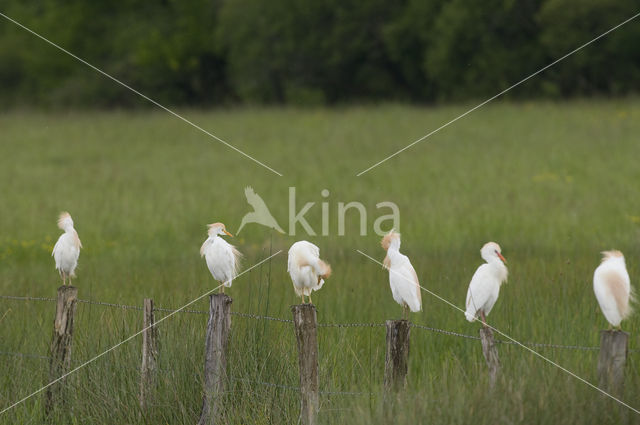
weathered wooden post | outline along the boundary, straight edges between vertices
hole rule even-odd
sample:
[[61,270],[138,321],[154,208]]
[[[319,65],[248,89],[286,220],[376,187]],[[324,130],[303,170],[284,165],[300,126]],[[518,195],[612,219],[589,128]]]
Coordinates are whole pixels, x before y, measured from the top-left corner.
[[319,406],[318,363],[317,320],[316,307],[312,304],[292,305],[295,332],[297,340],[299,359],[300,389],[301,402],[300,421],[303,425],[315,425],[317,413]]
[[406,379],[408,368],[408,362],[410,342],[410,322],[407,320],[386,320],[386,350],[385,361],[384,384],[385,394],[388,395],[404,388],[406,384]]
[[482,345],[482,349],[489,371],[489,382],[490,388],[493,388],[496,382],[500,367],[500,363],[497,349],[492,329],[486,327],[482,327],[479,332]]
[[[49,376],[50,382],[59,378],[70,370],[71,360],[74,315],[76,308],[76,304],[78,291],[76,287],[72,286],[59,286],[57,293],[56,313],[52,338],[50,349],[50,369]],[[45,409],[46,414],[50,413],[57,405],[65,400],[65,378],[48,387],[46,392]]]
[[210,298],[210,308],[206,334],[205,353],[204,388],[203,403],[201,415],[197,425],[206,425],[213,424],[219,421],[222,408],[222,400],[227,382],[227,350],[231,325],[231,310],[232,298],[224,294],[212,294]]
[[603,330],[601,333],[601,340],[598,364],[597,368],[600,388],[618,396],[622,394],[624,383],[624,371],[628,350],[628,344],[629,334],[622,331]]
[[158,346],[158,332],[155,326],[154,307],[153,299],[145,298],[143,306],[142,362],[141,367],[140,390],[140,407],[144,410],[151,400],[155,384],[155,377],[157,368]]

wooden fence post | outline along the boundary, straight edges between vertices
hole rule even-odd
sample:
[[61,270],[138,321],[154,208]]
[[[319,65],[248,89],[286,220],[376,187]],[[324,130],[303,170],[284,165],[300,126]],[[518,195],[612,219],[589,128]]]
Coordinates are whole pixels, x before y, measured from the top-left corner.
[[600,388],[608,392],[618,395],[622,394],[624,383],[624,371],[628,350],[628,344],[629,334],[622,331],[611,331],[603,330],[601,333],[601,340],[598,364],[597,368]]
[[408,368],[408,362],[410,342],[410,322],[407,320],[386,320],[386,349],[385,362],[384,383],[385,395],[390,394],[404,388],[406,384],[406,379]]
[[205,350],[204,387],[203,403],[201,415],[197,425],[207,425],[219,422],[222,408],[222,400],[227,382],[227,350],[231,325],[231,310],[232,298],[224,294],[212,294],[210,298],[210,306],[206,337]]
[[492,329],[486,327],[482,327],[479,332],[482,345],[482,349],[489,371],[489,382],[490,388],[494,388],[500,368],[500,363],[497,349]]
[[155,378],[157,366],[158,348],[158,332],[155,326],[154,307],[153,299],[145,298],[143,306],[142,362],[141,367],[140,390],[140,407],[144,410],[151,400],[155,384]]
[[[50,382],[59,378],[70,370],[72,345],[74,315],[76,308],[76,304],[78,291],[76,287],[72,286],[60,286],[57,291],[57,300],[53,334],[50,349],[50,367],[49,378]],[[65,378],[48,387],[46,392],[45,409],[46,414],[49,414],[57,405],[65,400]]]
[[318,363],[317,322],[316,307],[312,304],[292,305],[295,333],[298,347],[299,361],[300,387],[301,404],[300,415],[300,422],[304,425],[315,425],[317,413],[319,406]]

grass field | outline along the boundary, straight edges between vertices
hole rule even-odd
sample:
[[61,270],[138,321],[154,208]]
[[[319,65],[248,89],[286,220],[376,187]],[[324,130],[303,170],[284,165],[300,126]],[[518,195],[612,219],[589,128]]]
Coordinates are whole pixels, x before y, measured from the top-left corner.
[[[206,237],[205,224],[221,220],[234,233],[248,208],[242,189],[252,185],[286,229],[289,187],[296,187],[298,207],[316,201],[306,219],[319,232],[322,201],[329,205],[330,236],[308,236],[299,226],[295,238],[250,224],[234,239],[248,267],[279,250],[284,252],[238,279],[230,290],[234,311],[290,318],[289,306],[298,302],[286,271],[286,251],[293,241],[306,238],[320,246],[322,255],[333,265],[334,275],[314,297],[320,322],[380,322],[401,316],[401,309],[392,299],[385,270],[356,252],[357,248],[380,260],[385,256],[372,229],[378,201],[394,201],[401,210],[402,251],[410,257],[424,286],[462,307],[472,271],[481,263],[479,249],[488,239],[499,242],[509,263],[510,277],[489,319],[494,326],[521,341],[591,346],[599,344],[599,330],[607,327],[593,295],[591,278],[602,250],[614,248],[624,251],[633,286],[640,274],[640,100],[551,103],[499,103],[485,107],[360,177],[355,174],[468,109],[468,105],[428,108],[391,105],[334,109],[246,109],[226,111],[180,111],[189,118],[285,175],[281,178],[163,112],[11,112],[0,115],[0,294],[54,297],[59,282],[50,253],[59,232],[54,223],[60,210],[70,210],[84,246],[75,282],[80,298],[137,305],[150,296],[161,307],[179,307],[216,286],[197,250]],[[413,329],[408,390],[399,400],[394,423],[453,423],[457,424],[572,423],[593,424],[640,423],[640,417],[519,347],[499,345],[503,373],[494,391],[488,393],[486,367],[477,341]],[[59,424],[196,423],[201,405],[205,315],[179,314],[160,324],[160,381],[153,408],[142,416],[137,405],[141,339],[133,340],[70,377],[69,414],[52,419]],[[234,316],[230,354],[231,385],[226,400],[228,424],[297,423],[298,401],[296,391],[259,384],[298,385],[295,341],[291,324]],[[366,392],[362,395],[322,395],[320,417],[321,423],[384,423],[381,404],[384,358],[384,328],[320,328],[320,386],[323,391]],[[55,303],[0,300],[0,351],[47,355]],[[79,304],[73,355],[76,365],[115,344],[142,327],[140,312]],[[0,407],[5,407],[47,383],[47,360],[3,355],[0,359]],[[439,300],[423,292],[424,311],[410,317],[416,323],[477,336],[479,326]],[[540,352],[593,383],[596,379],[597,351],[546,349]],[[43,398],[40,394],[0,416],[1,424],[41,424]],[[345,236],[337,236],[337,203],[360,200],[369,211],[368,236],[359,236],[357,214],[349,214]],[[630,353],[623,400],[640,409],[640,352]],[[622,324],[631,334],[630,349],[639,349],[640,315]],[[206,310],[205,299],[191,307]]]

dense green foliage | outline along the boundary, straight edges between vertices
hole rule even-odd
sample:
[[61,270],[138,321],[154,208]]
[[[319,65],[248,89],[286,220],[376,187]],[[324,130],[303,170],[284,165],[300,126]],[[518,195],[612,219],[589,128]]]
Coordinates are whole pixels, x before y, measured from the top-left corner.
[[[382,1],[326,0],[318,2],[243,0],[83,1],[40,1],[4,0],[2,12],[164,104],[214,105],[226,102],[317,104],[366,100],[406,100],[423,102],[491,96],[638,12],[638,0],[491,0],[482,2],[427,0]],[[114,106],[139,104],[142,100],[5,19],[0,20],[0,100],[4,106],[17,104]],[[636,93],[640,84],[640,26],[633,21],[514,91],[510,96],[527,97]]]
[[[602,250],[614,248],[624,251],[634,287],[640,275],[640,167],[640,100],[554,103],[498,103],[487,106],[359,178],[354,174],[467,109],[467,104],[433,109],[390,105],[350,108],[263,109],[183,113],[284,174],[281,178],[162,112],[7,113],[0,116],[0,181],[4,182],[0,214],[0,294],[52,297],[60,282],[50,251],[59,233],[54,223],[60,210],[70,210],[83,243],[75,284],[82,299],[138,305],[149,296],[161,307],[178,307],[216,286],[197,250],[206,236],[206,223],[222,220],[233,233],[249,210],[242,189],[251,184],[286,229],[288,186],[296,185],[299,210],[305,202],[317,202],[306,218],[319,230],[321,202],[329,202],[331,236],[281,235],[251,223],[232,240],[244,254],[244,268],[302,238],[315,242],[333,268],[333,275],[314,297],[320,323],[381,322],[402,314],[391,295],[385,270],[356,252],[357,248],[380,260],[385,257],[377,235],[359,236],[356,216],[348,216],[346,236],[336,236],[336,203],[360,200],[368,208],[370,229],[378,201],[395,201],[401,210],[402,251],[411,258],[423,286],[462,307],[468,283],[480,260],[479,249],[489,239],[501,243],[511,274],[489,319],[492,324],[520,341],[595,346],[606,323],[593,295],[591,279]],[[494,392],[487,391],[486,368],[478,341],[412,329],[408,389],[392,424],[620,424],[624,408],[519,347],[499,345],[503,373]],[[161,323],[159,388],[151,411],[143,417],[137,403],[141,338],[134,339],[69,377],[68,406],[73,415],[50,421],[55,424],[194,424],[200,411],[206,314],[178,314]],[[299,400],[295,391],[259,383],[297,386],[297,359],[291,324],[233,316],[229,367],[232,380],[225,404],[230,424],[296,424]],[[319,328],[321,390],[363,392],[367,395],[322,395],[320,420],[324,424],[380,424],[384,357],[384,328]],[[55,306],[52,302],[29,302],[0,299],[0,409],[37,389],[48,379],[46,359],[10,356],[7,351],[47,355]],[[290,305],[298,302],[286,271],[285,253],[234,281],[232,311],[291,318]],[[141,312],[79,304],[72,363],[78,365],[142,328]],[[475,335],[479,326],[465,321],[463,314],[424,292],[424,311],[410,315],[414,323]],[[544,355],[595,383],[597,352],[536,348]],[[38,395],[0,417],[0,424],[42,424],[42,397]],[[623,400],[640,408],[640,351],[630,352]],[[633,351],[639,349],[640,314],[623,323]],[[205,311],[208,303],[203,300],[190,307]],[[629,423],[639,423],[634,413],[628,411]]]

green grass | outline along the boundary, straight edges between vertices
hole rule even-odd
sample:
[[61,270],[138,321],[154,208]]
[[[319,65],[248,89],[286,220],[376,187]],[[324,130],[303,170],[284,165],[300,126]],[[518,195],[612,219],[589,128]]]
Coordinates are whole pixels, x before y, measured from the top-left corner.
[[[374,219],[389,210],[375,210],[377,202],[394,201],[401,210],[402,251],[410,256],[424,286],[462,307],[472,271],[480,264],[479,249],[489,239],[500,243],[509,262],[510,278],[489,318],[493,325],[521,341],[596,346],[605,321],[593,296],[591,278],[603,249],[622,249],[634,284],[640,274],[640,142],[640,100],[556,103],[499,103],[485,107],[362,176],[355,174],[466,110],[468,104],[432,109],[391,105],[338,109],[246,109],[227,111],[181,111],[187,117],[285,175],[280,178],[163,112],[12,112],[0,116],[0,179],[3,183],[0,210],[0,294],[53,297],[59,282],[50,253],[59,232],[54,223],[60,210],[70,210],[84,245],[76,280],[80,298],[137,305],[150,296],[160,307],[178,307],[216,286],[197,250],[206,236],[205,224],[221,220],[234,233],[248,209],[242,189],[250,184],[263,197],[282,226],[287,228],[289,185],[297,187],[298,209],[306,202],[317,202],[306,218],[318,232],[321,228],[321,202],[329,203],[331,236],[309,236],[299,227],[294,238],[251,224],[234,239],[248,267],[280,249],[283,253],[237,280],[231,290],[234,311],[290,318],[290,305],[297,303],[286,269],[286,251],[293,241],[305,238],[319,245],[335,274],[314,297],[320,322],[379,322],[400,316],[401,308],[392,301],[385,270],[355,252],[357,248],[381,260],[385,256],[372,229]],[[604,423],[640,422],[640,415],[622,413],[616,403],[519,347],[499,345],[503,373],[494,392],[487,391],[487,374],[479,342],[413,329],[408,386],[390,423]],[[51,422],[62,424],[195,423],[200,411],[206,315],[178,314],[159,325],[161,344],[159,384],[152,411],[141,417],[137,400],[141,341],[137,338],[69,377],[68,416],[61,412]],[[292,326],[234,316],[229,365],[233,380],[225,401],[228,423],[297,423],[298,399],[295,391],[261,385],[256,381],[297,386],[297,358]],[[384,360],[384,328],[320,328],[320,389],[331,391],[373,392],[374,396],[321,396],[321,423],[385,423],[381,402]],[[0,300],[0,351],[47,354],[55,307],[53,303]],[[83,304],[78,305],[73,356],[75,365],[100,353],[141,328],[141,313]],[[10,404],[47,383],[47,360],[0,355],[0,407]],[[424,312],[411,315],[415,323],[475,335],[479,325],[467,323],[461,313],[423,292]],[[595,383],[597,352],[541,349],[542,354]],[[369,208],[368,236],[360,237],[355,212],[349,212],[346,236],[337,236],[337,202],[361,201]],[[43,398],[39,394],[0,417],[0,423],[41,423]],[[630,353],[623,399],[636,408],[640,407],[639,353]],[[631,348],[636,350],[640,320],[636,315],[622,325],[631,333]],[[204,299],[192,307],[205,311],[208,303]]]

